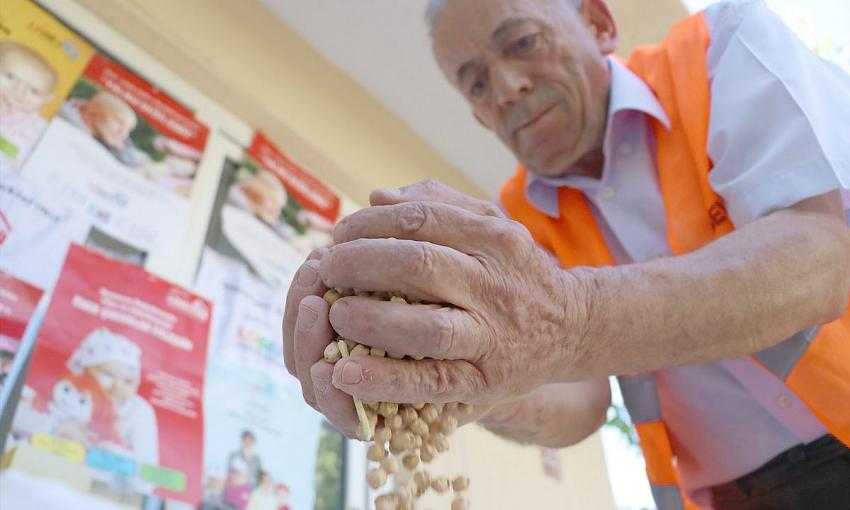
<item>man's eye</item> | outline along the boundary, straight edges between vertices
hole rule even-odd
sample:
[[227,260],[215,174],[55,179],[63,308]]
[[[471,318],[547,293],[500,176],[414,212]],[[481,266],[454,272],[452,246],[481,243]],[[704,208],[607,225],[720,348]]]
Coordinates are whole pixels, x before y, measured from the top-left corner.
[[531,34],[516,40],[510,47],[510,52],[516,54],[522,55],[531,52],[537,47],[538,41],[538,34]]
[[470,87],[470,95],[475,98],[480,97],[484,94],[485,90],[485,83],[481,80],[475,80]]

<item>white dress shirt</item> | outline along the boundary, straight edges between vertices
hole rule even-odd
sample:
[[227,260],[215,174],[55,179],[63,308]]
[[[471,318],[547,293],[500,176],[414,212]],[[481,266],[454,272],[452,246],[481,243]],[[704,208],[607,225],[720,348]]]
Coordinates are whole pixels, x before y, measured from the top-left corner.
[[[832,190],[850,188],[850,77],[837,67],[814,56],[760,0],[745,0],[715,4],[705,11],[711,38],[707,57],[711,84],[711,102],[708,150],[713,166],[709,182],[726,203],[731,220],[739,227],[779,209]],[[779,381],[745,358],[661,370],[656,374],[664,419],[670,433],[684,487],[698,503],[711,504],[707,488],[748,474],[784,450],[827,433],[801,401]],[[656,171],[654,138],[647,121],[651,116],[668,126],[667,117],[647,85],[614,59],[610,61],[612,77],[608,124],[603,147],[605,162],[601,179],[570,176],[558,178],[529,177],[525,194],[535,207],[554,218],[558,216],[557,187],[566,186],[583,190],[617,263],[641,262],[672,254],[666,238],[666,219]]]

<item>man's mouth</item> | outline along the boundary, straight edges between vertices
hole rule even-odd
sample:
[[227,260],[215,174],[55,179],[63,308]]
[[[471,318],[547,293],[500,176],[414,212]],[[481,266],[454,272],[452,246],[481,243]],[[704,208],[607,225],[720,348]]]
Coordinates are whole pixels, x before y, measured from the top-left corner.
[[522,130],[534,124],[561,103],[556,102],[544,108],[535,114],[531,116],[528,120],[521,124],[514,132],[515,136],[519,134]]

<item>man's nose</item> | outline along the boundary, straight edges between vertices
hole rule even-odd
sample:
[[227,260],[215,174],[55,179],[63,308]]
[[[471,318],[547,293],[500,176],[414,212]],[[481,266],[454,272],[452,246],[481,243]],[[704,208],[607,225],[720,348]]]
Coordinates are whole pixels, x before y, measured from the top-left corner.
[[520,69],[508,64],[504,64],[495,66],[491,68],[491,80],[495,101],[500,108],[510,107],[533,90],[532,82],[529,76]]

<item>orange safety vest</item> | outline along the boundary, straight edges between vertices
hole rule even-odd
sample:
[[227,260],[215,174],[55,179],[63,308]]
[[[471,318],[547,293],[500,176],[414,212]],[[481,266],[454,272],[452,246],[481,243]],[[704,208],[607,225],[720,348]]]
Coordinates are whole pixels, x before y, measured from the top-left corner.
[[[689,17],[675,25],[661,44],[638,48],[629,58],[628,67],[648,84],[669,117],[672,127],[668,130],[654,118],[651,122],[656,142],[659,180],[667,218],[667,239],[674,255],[681,255],[697,249],[734,230],[722,200],[711,188],[709,178],[712,164],[707,154],[707,145],[710,105],[710,88],[706,58],[710,37],[704,15],[700,13]],[[751,356],[756,362],[782,381],[841,442],[850,446],[850,312],[850,308],[844,316],[833,322],[801,332],[776,346]],[[526,226],[536,241],[556,255],[563,267],[613,265],[614,261],[584,195],[579,190],[563,187],[559,189],[559,218],[553,219],[534,208],[525,196],[526,170],[520,166],[517,172],[502,188],[501,201],[509,215]],[[659,510],[696,507],[678,491],[675,456],[662,418],[653,376],[646,375],[623,379],[625,403],[634,402],[637,409],[630,407],[645,457],[647,472]]]

